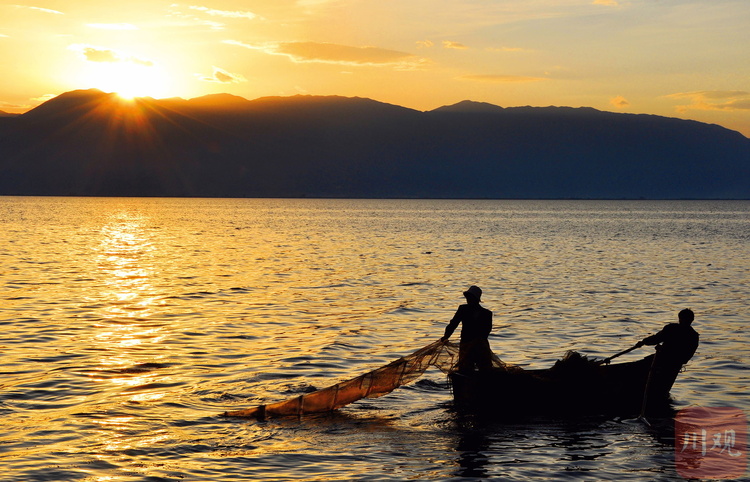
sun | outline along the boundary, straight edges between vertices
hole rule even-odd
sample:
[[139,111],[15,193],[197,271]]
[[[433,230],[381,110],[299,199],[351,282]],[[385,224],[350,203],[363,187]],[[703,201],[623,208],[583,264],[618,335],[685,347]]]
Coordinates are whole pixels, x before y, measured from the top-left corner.
[[86,80],[90,86],[106,92],[113,92],[125,99],[132,99],[136,97],[145,97],[162,98],[171,96],[172,88],[168,74],[156,65],[142,65],[129,62],[119,62],[117,63],[101,63],[96,65],[94,69],[86,74]]

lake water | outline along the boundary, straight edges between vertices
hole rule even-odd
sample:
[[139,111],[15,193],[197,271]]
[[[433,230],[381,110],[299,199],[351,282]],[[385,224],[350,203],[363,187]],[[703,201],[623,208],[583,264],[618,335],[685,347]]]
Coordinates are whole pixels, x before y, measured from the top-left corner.
[[[362,400],[331,414],[261,421],[223,418],[220,413],[288,398],[350,378],[412,352],[439,338],[469,285],[478,283],[484,290],[483,304],[495,312],[491,346],[503,361],[539,368],[549,366],[571,348],[599,358],[613,355],[659,329],[685,307],[694,309],[702,346],[672,389],[676,408],[718,406],[748,410],[750,202],[502,201],[21,198],[0,197],[0,316],[2,356],[0,386],[0,479],[13,481],[322,480],[445,480],[458,479],[682,480],[675,467],[675,441],[666,432],[626,418],[498,421],[480,419],[455,411],[445,375],[434,369],[418,381],[381,398]],[[648,346],[620,358],[636,360],[654,350]]]

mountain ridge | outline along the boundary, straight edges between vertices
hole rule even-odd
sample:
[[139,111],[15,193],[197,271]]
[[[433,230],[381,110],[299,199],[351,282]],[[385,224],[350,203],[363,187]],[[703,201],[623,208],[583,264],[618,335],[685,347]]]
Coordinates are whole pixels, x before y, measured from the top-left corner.
[[128,100],[120,98],[117,93],[105,93],[97,88],[75,90],[63,93],[24,113],[18,114],[11,114],[0,111],[0,115],[5,114],[9,116],[24,116],[53,105],[59,109],[58,104],[62,101],[74,103],[81,100],[96,101],[104,99],[118,103],[141,103],[194,106],[220,110],[226,106],[254,109],[260,105],[298,109],[301,107],[321,105],[326,103],[359,102],[413,112],[428,113],[457,113],[480,114],[534,112],[552,112],[559,114],[599,113],[625,117],[632,116],[647,117],[709,126],[735,133],[744,138],[749,139],[741,133],[717,124],[706,123],[688,119],[682,119],[654,114],[616,113],[597,109],[592,107],[546,106],[524,106],[504,107],[485,102],[474,101],[466,99],[453,104],[445,105],[426,111],[421,111],[368,98],[353,96],[296,94],[292,96],[265,96],[250,100],[244,97],[226,93],[209,94],[188,99],[178,97],[159,99],[148,97],[138,97]]
[[216,94],[190,99],[123,98],[91,89],[67,92],[17,117],[2,117],[0,124],[0,194],[247,197],[501,198],[664,199],[750,199],[750,141],[739,133],[716,125],[652,115],[611,113],[587,107],[502,107],[470,100],[424,112],[366,98],[334,96],[265,97],[251,100],[228,94]]

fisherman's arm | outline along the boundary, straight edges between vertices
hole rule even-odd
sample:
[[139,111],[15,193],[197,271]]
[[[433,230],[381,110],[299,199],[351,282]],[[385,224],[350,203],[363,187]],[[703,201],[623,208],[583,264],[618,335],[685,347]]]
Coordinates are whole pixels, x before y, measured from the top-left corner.
[[663,329],[661,331],[653,335],[647,337],[643,339],[636,344],[639,347],[646,345],[656,345],[664,341],[665,337]]
[[461,309],[459,308],[449,323],[446,327],[445,332],[440,341],[447,341],[453,333],[461,320]]

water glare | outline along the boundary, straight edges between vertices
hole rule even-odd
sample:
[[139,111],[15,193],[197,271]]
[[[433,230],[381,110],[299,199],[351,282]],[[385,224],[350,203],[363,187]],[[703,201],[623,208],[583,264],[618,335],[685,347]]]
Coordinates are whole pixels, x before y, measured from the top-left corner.
[[[677,406],[735,406],[747,411],[748,271],[750,267],[750,202],[442,201],[18,198],[0,197],[0,326],[3,330],[0,393],[4,430],[0,437],[0,458],[7,480],[145,481],[150,480],[380,480],[482,478],[488,479],[683,480],[675,470],[673,433],[629,420],[612,419],[488,421],[454,411],[445,377],[436,370],[382,398],[362,400],[331,414],[260,422],[225,419],[219,413],[294,397],[367,372],[438,339],[470,283],[483,286],[485,305],[496,313],[491,347],[505,361],[530,367],[547,367],[571,348],[600,358],[612,355],[673,320],[681,307],[693,308],[702,345],[673,390]],[[648,354],[646,347],[621,358],[631,361]]]

